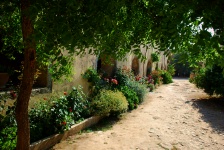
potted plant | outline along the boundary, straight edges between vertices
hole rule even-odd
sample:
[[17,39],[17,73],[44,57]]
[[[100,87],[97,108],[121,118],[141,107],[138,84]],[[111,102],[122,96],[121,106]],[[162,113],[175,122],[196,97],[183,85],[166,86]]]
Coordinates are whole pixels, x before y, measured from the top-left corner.
[[12,76],[13,71],[12,68],[11,68],[7,66],[0,65],[0,88],[6,87],[5,86],[5,85],[8,81],[11,74]]

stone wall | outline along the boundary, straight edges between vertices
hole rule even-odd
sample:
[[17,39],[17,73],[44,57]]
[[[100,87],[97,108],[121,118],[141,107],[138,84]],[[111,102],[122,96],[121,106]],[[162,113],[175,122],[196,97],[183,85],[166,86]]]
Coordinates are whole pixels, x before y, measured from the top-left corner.
[[139,60],[135,55],[131,54],[127,54],[126,57],[127,60],[125,61],[118,61],[117,63],[117,67],[123,68],[121,67],[125,66],[131,69],[141,76],[146,76],[148,71],[151,70],[151,71],[155,70],[155,69],[158,64],[158,69],[166,70],[167,68],[167,59],[168,59],[164,54],[163,52],[160,52],[160,61],[156,63],[155,62],[153,63],[151,59],[151,55],[152,53],[158,51],[152,47],[149,46],[148,48],[143,46],[140,47],[142,53],[146,58],[146,60],[144,61]]
[[[87,69],[91,67],[96,69],[100,69],[104,70],[107,74],[112,76],[114,72],[116,67],[121,68],[125,66],[131,69],[135,72],[135,75],[146,76],[148,71],[149,72],[155,70],[155,69],[157,65],[159,69],[167,69],[167,57],[164,56],[162,51],[160,54],[160,61],[156,63],[155,62],[153,63],[151,59],[151,53],[156,52],[157,50],[149,46],[148,48],[143,46],[140,47],[141,51],[146,58],[146,60],[142,62],[133,54],[128,53],[126,56],[126,60],[124,61],[118,61],[111,59],[111,61],[113,65],[112,66],[103,63],[104,59],[105,58],[99,58],[99,62],[97,57],[96,56],[87,54],[80,58],[79,56],[75,56],[74,63],[73,61],[74,67],[74,74],[71,81],[66,80],[66,79],[61,82],[53,82],[52,85],[52,93],[58,93],[65,91],[70,91],[74,85],[75,86],[77,87],[79,85],[83,86],[84,90],[85,93],[88,94],[88,90],[89,84],[86,80],[82,78],[81,74],[83,74]],[[50,82],[49,79],[48,82]]]

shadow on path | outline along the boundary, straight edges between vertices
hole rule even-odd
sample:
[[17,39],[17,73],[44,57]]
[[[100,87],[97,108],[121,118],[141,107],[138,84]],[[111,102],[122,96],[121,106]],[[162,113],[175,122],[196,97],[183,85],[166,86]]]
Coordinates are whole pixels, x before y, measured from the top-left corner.
[[112,128],[114,124],[115,124],[122,118],[111,116],[107,116],[109,117],[106,117],[101,120],[95,125],[84,130],[84,132],[100,131],[104,131],[108,130]]
[[224,133],[224,98],[217,98],[211,97],[213,98],[203,99],[196,99],[198,100],[192,99],[193,103],[192,105],[197,108],[198,108],[200,113],[202,114],[202,118],[205,122],[209,123],[212,128],[219,133]]

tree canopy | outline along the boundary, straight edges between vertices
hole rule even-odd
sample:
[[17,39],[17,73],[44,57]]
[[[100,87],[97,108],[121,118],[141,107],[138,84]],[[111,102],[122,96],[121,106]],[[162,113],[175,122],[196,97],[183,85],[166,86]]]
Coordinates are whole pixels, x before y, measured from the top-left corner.
[[[30,7],[24,13],[30,17],[34,26],[34,31],[31,37],[35,39],[37,58],[39,65],[52,65],[51,72],[56,79],[60,78],[63,73],[66,74],[66,68],[70,63],[71,57],[68,55],[89,53],[98,55],[99,53],[104,54],[109,54],[113,53],[112,57],[116,57],[118,59],[123,59],[126,53],[130,51],[132,46],[137,45],[133,51],[136,54],[141,57],[138,45],[143,44],[143,37],[145,37],[148,24],[144,19],[141,8],[144,8],[145,3],[143,2],[128,1],[124,0],[120,1],[92,1],[88,2],[83,0],[79,1],[73,1],[69,0],[65,1],[57,0],[44,1],[36,0],[31,2]],[[1,24],[0,28],[3,37],[2,40],[3,45],[0,51],[6,53],[13,58],[12,53],[7,53],[9,48],[10,47],[17,51],[22,52],[23,50],[21,24],[20,3],[13,0],[9,1],[4,0],[0,2],[0,18]],[[64,55],[64,51],[68,51],[67,55]],[[85,49],[89,48],[87,52]],[[52,62],[58,62],[56,63],[52,64]]]
[[[17,102],[17,108],[18,138],[18,149],[28,149],[29,139],[23,138],[29,134],[27,108],[34,78],[36,59],[39,65],[51,65],[51,72],[56,79],[60,78],[64,74],[69,73],[70,56],[74,54],[80,55],[85,53],[98,54],[108,54],[118,59],[124,58],[125,54],[131,51],[140,57],[142,56],[138,45],[151,44],[159,49],[168,52],[181,52],[190,63],[197,65],[198,62],[204,61],[207,65],[218,64],[224,68],[223,54],[224,34],[224,1],[222,0],[155,0],[112,0],[114,1],[102,0],[89,1],[83,0],[50,0],[46,1],[42,0],[0,0],[0,53],[5,55],[15,60],[14,51],[19,52],[24,54],[24,63],[23,78]],[[21,134],[26,132],[25,136]]]
[[201,0],[186,0],[182,1],[174,0],[155,0],[148,3],[149,10],[152,10],[147,13],[150,23],[149,29],[150,31],[150,39],[153,39],[155,44],[158,45],[160,50],[165,50],[174,52],[178,52],[184,54],[183,58],[187,58],[188,61],[196,66],[200,61],[206,62],[207,65],[218,64],[224,66],[223,56],[224,32],[224,6],[224,1],[220,0],[209,0],[205,1]]

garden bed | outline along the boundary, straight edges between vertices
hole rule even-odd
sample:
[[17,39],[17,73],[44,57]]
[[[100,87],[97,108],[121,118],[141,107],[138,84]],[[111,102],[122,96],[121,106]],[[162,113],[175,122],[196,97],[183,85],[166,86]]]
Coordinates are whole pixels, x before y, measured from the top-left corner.
[[103,118],[98,116],[94,116],[87,119],[86,119],[78,124],[73,125],[70,130],[63,132],[65,133],[60,134],[56,134],[43,139],[33,143],[30,146],[30,150],[46,150],[50,148],[62,140],[66,139],[67,137],[75,134],[82,130],[91,126],[99,122],[100,118],[101,119]]

